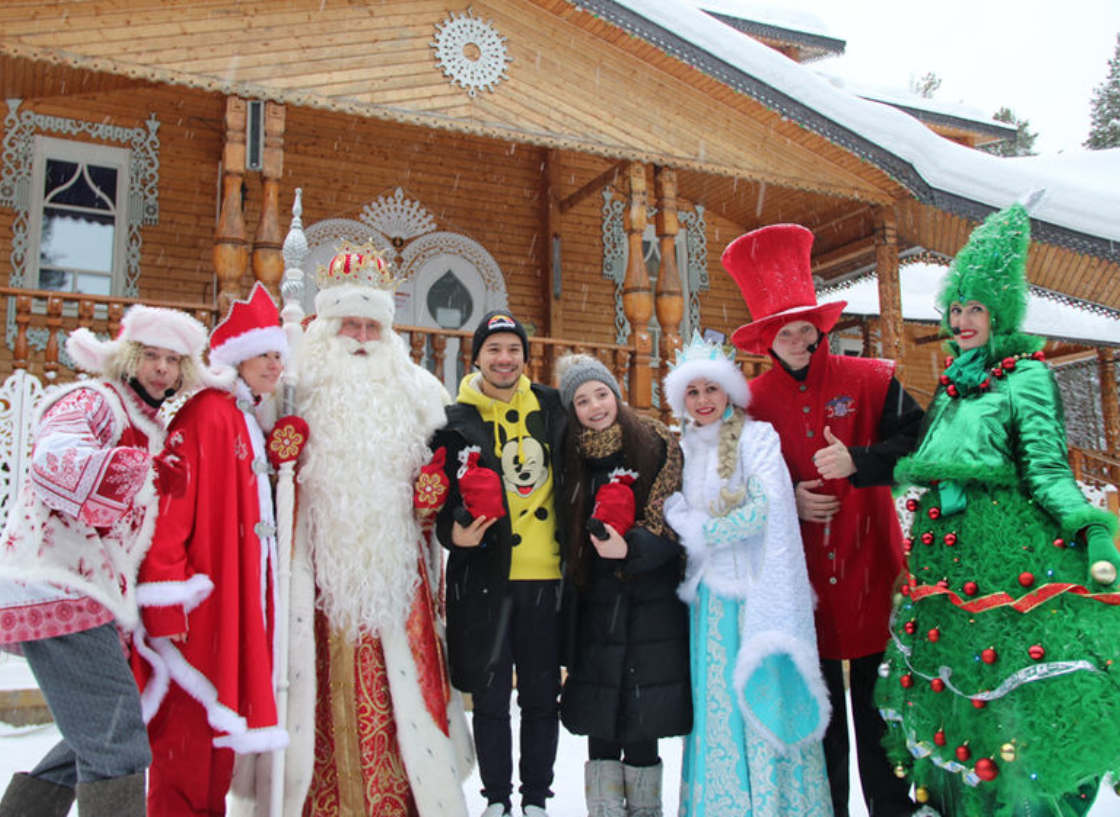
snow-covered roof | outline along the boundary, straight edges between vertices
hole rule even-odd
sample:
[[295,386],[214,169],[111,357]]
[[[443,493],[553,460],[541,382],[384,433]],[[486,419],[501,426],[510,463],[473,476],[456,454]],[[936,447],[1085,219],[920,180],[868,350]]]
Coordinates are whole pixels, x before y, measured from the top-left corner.
[[1018,129],[1013,125],[997,121],[970,105],[923,97],[906,89],[891,88],[854,82],[821,71],[822,76],[836,87],[856,95],[866,100],[885,103],[928,121],[940,121],[950,125],[962,126],[1003,138],[1014,137]]
[[1050,157],[1002,158],[961,146],[936,135],[911,116],[888,105],[871,102],[839,88],[814,72],[719,22],[687,0],[580,0],[580,6],[631,32],[871,162],[907,187],[918,200],[975,220],[1016,201],[1031,189],[1045,188],[1048,194],[1031,214],[1036,220],[1034,236],[1042,240],[1120,261],[1120,149]]
[[[1120,346],[1120,314],[1097,307],[1082,306],[1064,298],[1033,287],[1030,295],[1023,329],[1030,333],[1087,345]],[[899,277],[903,317],[905,321],[939,323],[941,318],[934,305],[948,267],[940,264],[917,261],[900,265]],[[877,274],[871,273],[845,283],[819,289],[817,294],[820,302],[843,300],[847,302],[844,314],[868,316],[878,316],[880,312]]]
[[802,10],[750,4],[733,0],[699,0],[698,7],[715,18],[750,36],[770,38],[797,45],[803,50],[799,62],[809,62],[844,53],[846,42],[828,35],[823,21],[814,14]]

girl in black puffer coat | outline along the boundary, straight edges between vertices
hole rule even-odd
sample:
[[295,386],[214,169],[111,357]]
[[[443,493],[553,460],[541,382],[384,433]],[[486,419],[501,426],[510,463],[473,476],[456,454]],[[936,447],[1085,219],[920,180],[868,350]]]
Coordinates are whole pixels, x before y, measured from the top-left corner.
[[689,670],[687,609],[675,594],[683,568],[683,550],[662,517],[663,500],[681,486],[682,457],[675,438],[660,422],[637,415],[622,403],[617,381],[601,363],[588,356],[570,356],[559,361],[561,399],[570,413],[565,460],[557,506],[568,510],[569,530],[566,663],[569,671],[561,696],[561,720],[570,733],[588,736],[589,758],[586,768],[586,794],[590,817],[660,817],[662,766],[657,751],[658,738],[688,734],[692,724]]

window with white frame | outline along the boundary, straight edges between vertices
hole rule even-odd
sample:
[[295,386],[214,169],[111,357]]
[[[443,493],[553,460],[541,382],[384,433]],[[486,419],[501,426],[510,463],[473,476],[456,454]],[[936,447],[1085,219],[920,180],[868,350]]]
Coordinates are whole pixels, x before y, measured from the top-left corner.
[[119,294],[124,276],[128,215],[130,150],[123,148],[37,136],[34,148],[28,258],[35,266],[29,277],[33,288],[65,292],[98,295]]

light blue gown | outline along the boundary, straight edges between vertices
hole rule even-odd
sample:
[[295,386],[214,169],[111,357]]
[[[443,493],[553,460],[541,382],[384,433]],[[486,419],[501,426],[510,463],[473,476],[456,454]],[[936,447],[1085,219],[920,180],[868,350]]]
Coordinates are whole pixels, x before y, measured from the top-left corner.
[[821,743],[814,741],[780,756],[762,736],[753,734],[734,699],[733,675],[740,638],[740,601],[720,598],[701,583],[695,602],[690,606],[691,664],[693,689],[694,727],[685,744],[683,756],[680,817],[828,817],[833,813]]

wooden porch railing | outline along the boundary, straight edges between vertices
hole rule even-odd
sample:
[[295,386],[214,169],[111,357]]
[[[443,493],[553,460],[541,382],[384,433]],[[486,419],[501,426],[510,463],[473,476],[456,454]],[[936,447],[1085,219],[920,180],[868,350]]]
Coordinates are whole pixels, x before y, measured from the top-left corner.
[[[83,326],[112,337],[117,334],[123,311],[134,303],[186,311],[211,328],[218,318],[218,306],[212,303],[166,302],[130,298],[98,296],[0,287],[0,296],[6,297],[9,309],[14,308],[14,320],[17,328],[11,368],[29,370],[34,362],[41,367],[46,380],[54,380],[64,365],[60,360],[59,333]],[[526,373],[533,381],[555,384],[555,363],[566,353],[581,353],[595,356],[616,376],[625,400],[629,401],[630,368],[633,364],[634,350],[632,346],[561,338],[530,337]],[[453,363],[448,360],[449,340],[459,340],[456,362],[464,372],[470,369],[471,332],[404,325],[398,325],[394,328],[406,339],[413,361],[424,366],[445,383],[446,368]],[[759,374],[767,364],[764,358],[741,355],[744,373],[749,377]],[[34,329],[47,332],[45,348],[39,353],[29,344],[29,332]],[[668,408],[661,408],[661,417],[668,420]],[[644,405],[651,405],[650,395],[645,395]],[[653,381],[657,379],[656,371],[651,373]]]
[[1106,499],[1109,510],[1114,513],[1120,513],[1120,493],[1115,489],[1120,489],[1120,460],[1105,452],[1071,446],[1069,452],[1070,466],[1076,478],[1081,482],[1103,486],[1111,486],[1114,490],[1106,491]]

